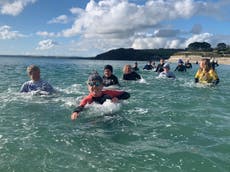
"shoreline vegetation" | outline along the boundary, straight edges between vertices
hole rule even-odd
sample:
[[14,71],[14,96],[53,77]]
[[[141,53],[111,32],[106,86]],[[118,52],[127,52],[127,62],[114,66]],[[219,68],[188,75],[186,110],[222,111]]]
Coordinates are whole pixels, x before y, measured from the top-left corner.
[[220,64],[223,64],[230,65],[230,54],[222,54],[210,51],[186,51],[183,49],[153,49],[139,50],[130,48],[124,49],[126,48],[121,48],[117,49],[111,50],[101,54],[97,55],[94,57],[90,57],[68,56],[54,56],[32,55],[0,55],[0,59],[2,57],[18,57],[39,58],[45,58],[66,59],[71,59],[92,60],[117,60],[138,61],[150,61],[148,60],[158,61],[162,58],[170,62],[175,63],[179,60],[177,59],[182,59],[183,61],[190,60],[191,63],[194,63],[198,61],[203,58],[212,58]]

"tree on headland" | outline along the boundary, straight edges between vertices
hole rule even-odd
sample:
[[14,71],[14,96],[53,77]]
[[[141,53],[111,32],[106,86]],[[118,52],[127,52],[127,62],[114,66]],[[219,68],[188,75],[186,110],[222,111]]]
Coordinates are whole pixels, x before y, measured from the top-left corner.
[[205,42],[193,42],[195,43],[190,43],[188,46],[188,50],[191,51],[212,51],[211,45],[209,43]]
[[227,49],[227,45],[224,43],[218,43],[216,49],[219,51],[225,51]]

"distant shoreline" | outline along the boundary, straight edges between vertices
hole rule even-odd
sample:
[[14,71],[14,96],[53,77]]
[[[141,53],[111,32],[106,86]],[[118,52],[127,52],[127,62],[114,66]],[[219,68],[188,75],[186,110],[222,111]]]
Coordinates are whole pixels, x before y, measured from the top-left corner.
[[[94,57],[87,57],[69,56],[51,56],[33,55],[0,55],[0,59],[2,57],[8,57],[15,58],[19,57],[32,58],[46,58],[63,59],[72,59],[89,60],[101,60],[103,59],[98,59]],[[185,55],[179,54],[177,55],[173,55],[168,58],[167,61],[174,63],[177,63],[178,59],[183,59],[181,60],[186,61],[188,59],[191,63],[195,63],[205,57],[199,55],[195,55],[189,54],[191,55]],[[218,61],[218,64],[221,64],[230,65],[230,57],[215,57],[214,59]],[[117,59],[106,59],[109,60],[119,60]],[[134,60],[130,59],[130,61],[136,61],[136,60]],[[146,61],[145,60],[141,60],[137,60],[138,61]],[[126,59],[125,59],[123,60],[128,60]]]
[[[203,58],[205,57],[193,55],[185,55],[187,56],[179,55],[174,55],[172,56],[168,59],[169,62],[176,63],[178,62],[178,59],[182,59],[185,63],[186,60],[188,60],[192,63],[196,63],[197,60],[198,62]],[[230,65],[230,57],[217,57],[213,59],[215,60],[219,63],[217,64],[221,64]]]

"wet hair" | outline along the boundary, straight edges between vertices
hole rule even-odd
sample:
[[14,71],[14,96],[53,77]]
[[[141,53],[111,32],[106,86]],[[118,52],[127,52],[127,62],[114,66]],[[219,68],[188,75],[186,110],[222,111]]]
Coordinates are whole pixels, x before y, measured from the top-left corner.
[[211,66],[210,59],[206,58],[204,58],[200,60],[202,61],[200,62],[204,62],[205,66],[205,71],[208,72],[211,68]]
[[27,67],[27,72],[30,73],[32,71],[40,71],[40,68],[38,66],[34,65],[31,65]]
[[132,69],[131,65],[127,64],[129,65],[125,65],[123,69],[123,73],[127,73],[128,71],[128,69]]
[[108,69],[113,73],[113,67],[111,65],[107,65],[103,68],[105,69],[103,70]]

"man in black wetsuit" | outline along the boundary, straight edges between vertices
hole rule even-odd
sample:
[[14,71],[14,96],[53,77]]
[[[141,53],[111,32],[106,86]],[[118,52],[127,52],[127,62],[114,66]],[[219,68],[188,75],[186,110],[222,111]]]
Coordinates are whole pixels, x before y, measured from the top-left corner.
[[162,59],[164,58],[160,59],[160,63],[157,65],[156,72],[158,72],[159,73],[164,71],[163,67],[165,63],[164,64],[164,59]]
[[106,65],[104,68],[103,83],[104,86],[107,87],[111,85],[116,85],[120,86],[118,79],[113,73],[113,67],[110,65]]

